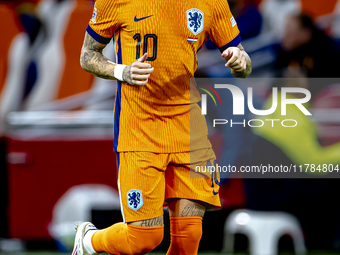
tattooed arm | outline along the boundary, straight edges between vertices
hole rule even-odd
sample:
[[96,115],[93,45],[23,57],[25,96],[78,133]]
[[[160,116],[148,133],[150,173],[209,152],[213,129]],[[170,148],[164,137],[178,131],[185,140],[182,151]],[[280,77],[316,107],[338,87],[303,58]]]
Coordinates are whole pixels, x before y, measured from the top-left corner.
[[103,50],[106,46],[106,44],[102,44],[98,42],[94,39],[86,32],[81,54],[80,62],[81,66],[84,70],[89,72],[96,76],[101,78],[114,80],[117,79],[117,72],[115,72],[115,68],[120,68],[122,71],[122,80],[132,85],[145,85],[148,81],[149,76],[154,70],[149,63],[144,63],[148,56],[147,53],[145,54],[139,59],[128,66],[119,65],[112,62],[107,58],[103,54]]
[[82,68],[86,71],[91,73],[98,77],[106,79],[112,79],[112,80],[116,79],[114,76],[114,69],[116,64],[110,61],[102,54],[103,50],[106,46],[106,44],[102,44],[98,42],[94,39],[86,32],[81,53],[80,63]]

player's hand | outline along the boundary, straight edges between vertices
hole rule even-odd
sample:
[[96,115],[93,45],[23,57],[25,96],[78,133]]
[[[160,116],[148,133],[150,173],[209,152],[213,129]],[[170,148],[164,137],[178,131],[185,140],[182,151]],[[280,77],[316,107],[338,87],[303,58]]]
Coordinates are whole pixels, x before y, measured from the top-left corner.
[[150,64],[146,63],[144,63],[148,57],[148,53],[145,53],[143,56],[133,63],[125,68],[123,72],[123,80],[128,83],[132,85],[136,85],[141,86],[146,85],[150,76],[150,75],[154,70],[154,69]]
[[245,71],[247,66],[246,59],[242,51],[237,47],[231,47],[227,49],[222,53],[222,57],[224,57],[225,58],[227,62],[225,65],[227,67],[231,68],[233,72],[241,73]]

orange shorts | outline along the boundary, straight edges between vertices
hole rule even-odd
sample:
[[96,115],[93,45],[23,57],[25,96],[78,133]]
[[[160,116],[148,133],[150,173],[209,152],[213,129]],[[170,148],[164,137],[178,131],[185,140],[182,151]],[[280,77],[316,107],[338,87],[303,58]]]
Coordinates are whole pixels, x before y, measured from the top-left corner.
[[215,157],[214,151],[210,148],[191,152],[164,154],[160,154],[148,152],[127,152],[117,153],[118,169],[118,185],[120,196],[122,215],[125,222],[131,222],[154,218],[163,215],[163,206],[167,199],[174,198],[182,198],[202,201],[215,207],[220,207],[220,201],[218,193],[219,189],[219,173],[199,173],[198,167],[214,165]]

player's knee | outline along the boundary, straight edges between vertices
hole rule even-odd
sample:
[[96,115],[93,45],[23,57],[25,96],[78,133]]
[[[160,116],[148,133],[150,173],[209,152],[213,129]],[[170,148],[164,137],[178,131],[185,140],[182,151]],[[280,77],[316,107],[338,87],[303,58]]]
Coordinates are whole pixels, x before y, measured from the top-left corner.
[[129,236],[129,240],[131,245],[131,253],[134,254],[146,254],[152,251],[153,250],[162,242],[164,234],[164,228],[163,226],[155,227],[141,227],[129,226],[129,228],[134,228],[134,230],[135,234],[138,230],[138,237],[140,237],[138,241],[135,236]]
[[152,251],[162,242],[163,238],[163,232],[159,235],[157,235],[149,236],[148,240],[144,239],[140,246],[136,246],[133,248],[132,249],[132,253],[135,254],[146,254]]

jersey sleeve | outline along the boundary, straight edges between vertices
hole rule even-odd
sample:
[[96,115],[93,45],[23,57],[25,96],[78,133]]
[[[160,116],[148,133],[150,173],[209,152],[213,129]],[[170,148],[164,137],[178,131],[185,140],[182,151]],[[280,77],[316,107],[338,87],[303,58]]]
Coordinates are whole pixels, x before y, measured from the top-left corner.
[[100,43],[104,44],[108,44],[113,36],[115,32],[120,26],[118,19],[118,12],[119,14],[118,6],[116,2],[118,0],[97,0],[95,3],[93,12],[92,17],[86,30],[94,39]]
[[227,0],[215,0],[215,5],[214,7],[212,23],[209,36],[212,41],[218,46],[221,51],[223,51],[229,47],[234,47],[238,46],[241,41],[240,33],[236,23],[236,21],[231,12],[228,4]]

